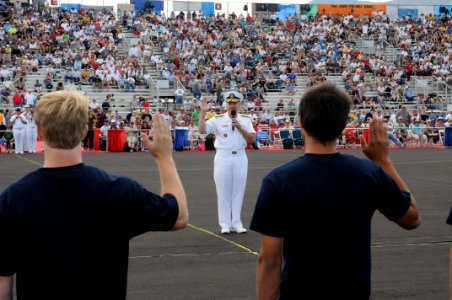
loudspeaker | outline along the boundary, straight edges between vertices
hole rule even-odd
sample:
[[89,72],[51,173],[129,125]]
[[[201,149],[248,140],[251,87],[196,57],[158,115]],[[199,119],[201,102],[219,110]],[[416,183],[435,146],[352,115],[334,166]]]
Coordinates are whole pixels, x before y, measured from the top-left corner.
[[307,12],[309,12],[311,10],[311,6],[308,4],[304,5],[303,6],[302,4],[301,9]]
[[244,11],[248,11],[248,7],[247,4],[245,4],[243,9]]
[[447,14],[445,15],[449,14],[449,9],[445,8],[447,7],[441,6],[439,10],[440,13],[443,14]]

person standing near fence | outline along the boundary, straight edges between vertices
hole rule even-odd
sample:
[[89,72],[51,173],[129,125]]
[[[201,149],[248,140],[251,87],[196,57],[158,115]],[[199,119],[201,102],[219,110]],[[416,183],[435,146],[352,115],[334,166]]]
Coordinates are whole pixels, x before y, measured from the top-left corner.
[[88,132],[83,141],[84,149],[87,150],[93,151],[94,149],[94,127],[97,121],[97,119],[93,109],[90,109],[88,113],[88,125],[87,123],[88,128]]
[[4,190],[0,195],[0,234],[2,241],[0,249],[0,299],[12,299],[12,278],[16,273],[17,283],[17,299],[126,299],[129,240],[148,231],[168,231],[183,229],[189,220],[185,193],[173,159],[171,132],[160,114],[155,115],[153,143],[146,134],[141,136],[146,147],[154,158],[160,175],[161,193],[157,194],[147,190],[138,182],[128,177],[110,174],[100,169],[82,163],[81,142],[88,130],[88,99],[76,92],[61,91],[47,94],[37,103],[35,114],[39,137],[47,144],[44,156],[44,166],[30,173]]
[[255,143],[255,131],[252,125],[250,118],[237,113],[239,109],[239,102],[243,100],[243,95],[237,92],[233,91],[225,94],[225,100],[227,104],[227,113],[218,115],[206,122],[205,117],[208,110],[207,100],[204,96],[201,101],[201,112],[199,115],[199,133],[206,134],[214,133],[216,136],[215,144],[216,152],[214,163],[214,178],[217,194],[219,222],[222,234],[227,234],[231,232],[242,233],[248,232],[243,226],[241,219],[241,209],[245,192],[248,168],[248,161],[245,149],[248,143]]
[[369,160],[361,159],[339,153],[336,149],[337,139],[345,128],[351,105],[350,97],[334,85],[322,84],[306,91],[299,104],[299,118],[306,145],[305,155],[269,172],[263,180],[250,228],[260,233],[261,248],[258,260],[257,279],[257,289],[258,299],[276,299],[279,292],[279,299],[291,299],[295,296],[300,299],[369,299],[371,290],[371,250],[370,245],[371,219],[376,209],[405,230],[419,227],[420,219],[415,199],[393,165],[389,156],[387,130],[382,119],[370,120],[370,143],[361,137],[363,151]]

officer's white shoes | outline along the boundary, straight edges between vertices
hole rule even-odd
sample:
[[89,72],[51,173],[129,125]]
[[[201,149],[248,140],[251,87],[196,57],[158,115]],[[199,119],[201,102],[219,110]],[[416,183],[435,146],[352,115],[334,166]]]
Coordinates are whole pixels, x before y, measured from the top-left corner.
[[245,228],[241,227],[236,227],[238,228],[232,228],[231,231],[239,234],[247,233],[247,230]]
[[220,234],[229,234],[231,231],[229,227],[222,227],[220,232],[222,233]]
[[247,233],[247,229],[243,228],[245,227],[230,228],[225,226],[226,227],[222,227],[220,232],[222,233],[220,234],[224,234],[235,233],[242,234]]

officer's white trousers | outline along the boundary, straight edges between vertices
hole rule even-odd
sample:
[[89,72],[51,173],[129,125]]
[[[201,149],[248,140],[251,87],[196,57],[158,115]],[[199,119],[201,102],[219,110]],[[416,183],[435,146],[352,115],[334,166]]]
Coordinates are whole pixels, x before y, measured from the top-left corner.
[[37,132],[36,127],[32,128],[27,128],[27,132],[26,137],[27,139],[28,151],[31,152],[35,153],[36,151],[37,136]]
[[18,154],[23,154],[24,150],[24,140],[25,132],[26,128],[22,128],[20,129],[13,129],[14,142],[15,146],[15,153]]
[[231,150],[217,149],[214,161],[214,180],[216,185],[218,208],[219,225],[222,227],[237,228],[243,227],[241,219],[241,209],[245,192],[248,167],[248,160],[244,149],[235,151]]

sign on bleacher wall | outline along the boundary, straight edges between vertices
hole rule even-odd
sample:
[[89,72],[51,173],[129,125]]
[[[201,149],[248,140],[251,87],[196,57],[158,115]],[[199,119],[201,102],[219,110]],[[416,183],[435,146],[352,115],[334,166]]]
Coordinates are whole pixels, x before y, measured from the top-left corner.
[[165,89],[169,88],[169,80],[156,80],[157,89],[158,88],[167,88]]
[[124,4],[118,3],[117,6],[117,11],[128,11],[126,12],[130,11],[134,11],[134,4]]

